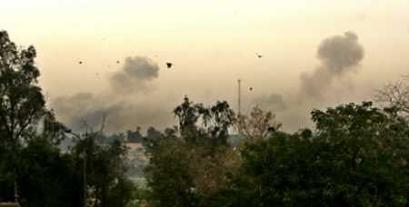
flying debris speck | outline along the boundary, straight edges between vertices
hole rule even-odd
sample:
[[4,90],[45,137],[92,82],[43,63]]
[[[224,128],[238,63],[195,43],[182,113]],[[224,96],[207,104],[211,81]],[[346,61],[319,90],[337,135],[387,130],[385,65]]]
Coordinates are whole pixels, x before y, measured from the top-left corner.
[[169,62],[167,62],[166,65],[169,70],[171,68],[173,64]]
[[263,56],[263,55],[256,53],[256,54],[258,58],[262,58]]
[[251,87],[249,87],[249,91],[252,91],[254,89]]
[[118,60],[115,62],[118,64],[121,62]]
[[78,64],[83,64],[83,62],[81,61],[79,61]]

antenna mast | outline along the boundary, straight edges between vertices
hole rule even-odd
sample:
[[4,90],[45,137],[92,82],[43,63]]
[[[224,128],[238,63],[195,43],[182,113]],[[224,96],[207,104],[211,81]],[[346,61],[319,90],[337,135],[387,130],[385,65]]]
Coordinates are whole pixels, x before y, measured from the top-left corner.
[[238,116],[241,116],[241,79],[238,79]]

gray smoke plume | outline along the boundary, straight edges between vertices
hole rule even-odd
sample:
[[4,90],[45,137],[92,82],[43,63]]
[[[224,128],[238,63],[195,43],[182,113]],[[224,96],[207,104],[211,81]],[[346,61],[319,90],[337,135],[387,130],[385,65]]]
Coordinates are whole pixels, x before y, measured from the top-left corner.
[[358,41],[358,36],[352,32],[347,32],[342,35],[338,35],[324,39],[320,44],[317,51],[317,57],[321,64],[310,73],[303,73],[300,77],[300,88],[298,92],[291,94],[286,94],[285,97],[275,93],[261,97],[255,100],[257,105],[276,113],[278,119],[284,122],[284,128],[292,130],[307,126],[310,121],[308,115],[312,108],[320,107],[326,104],[333,102],[326,92],[332,91],[336,88],[341,87],[346,90],[345,84],[335,81],[339,78],[346,77],[347,74],[357,68],[364,57],[364,50]]
[[347,32],[343,35],[339,35],[328,38],[322,41],[318,49],[317,58],[321,61],[321,65],[311,74],[301,74],[301,93],[314,98],[322,98],[322,91],[330,86],[334,78],[340,77],[357,66],[364,57],[364,50],[358,41],[358,36],[352,32]]
[[341,73],[346,68],[358,65],[364,56],[364,50],[362,46],[358,42],[358,37],[355,33],[351,32],[347,32],[342,36],[335,36],[324,40],[319,47],[317,56],[322,62],[323,66],[335,73]]
[[268,108],[269,110],[276,111],[282,111],[287,109],[287,105],[286,102],[281,94],[274,93],[267,96],[261,97],[255,99],[255,104],[260,105],[261,108]]
[[125,93],[142,91],[142,90],[146,89],[146,83],[154,79],[158,78],[159,72],[159,66],[150,59],[144,57],[140,57],[128,57],[125,59],[125,63],[121,71],[119,71],[112,75],[110,81],[112,88],[115,92]]
[[[79,93],[72,96],[59,97],[52,101],[52,105],[59,119],[63,121],[67,126],[77,131],[93,130],[97,130],[104,125],[106,131],[115,132],[121,131],[127,129],[134,129],[136,126],[145,124],[152,125],[164,125],[168,117],[171,117],[168,111],[163,111],[163,107],[160,102],[150,102],[145,99],[146,93],[151,91],[152,87],[152,82],[159,77],[159,68],[157,64],[150,59],[145,57],[127,57],[121,70],[114,73],[107,79],[110,88],[99,94],[87,93]],[[137,94],[144,93],[144,99]]]

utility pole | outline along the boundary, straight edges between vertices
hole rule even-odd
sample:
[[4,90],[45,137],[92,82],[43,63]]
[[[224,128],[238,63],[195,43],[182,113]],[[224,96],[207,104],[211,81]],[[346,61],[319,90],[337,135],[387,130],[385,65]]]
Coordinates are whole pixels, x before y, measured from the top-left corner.
[[241,114],[241,79],[238,79],[238,115],[240,118]]
[[242,128],[241,121],[242,123],[241,110],[241,79],[238,79],[238,118],[237,116],[238,121],[237,130],[238,128],[238,133],[241,134],[242,132]]

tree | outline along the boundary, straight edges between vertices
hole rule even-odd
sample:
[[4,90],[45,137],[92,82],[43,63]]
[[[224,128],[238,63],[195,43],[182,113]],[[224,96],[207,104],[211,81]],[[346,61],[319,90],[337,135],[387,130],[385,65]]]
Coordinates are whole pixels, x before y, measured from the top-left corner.
[[[233,125],[235,121],[235,114],[226,101],[217,101],[216,104],[210,107],[204,107],[203,104],[195,104],[185,97],[183,103],[178,106],[174,109],[174,113],[179,121],[179,126],[180,132],[185,141],[194,143],[202,141],[213,142],[213,144],[218,145],[218,144],[227,145],[228,131],[229,127]],[[206,137],[206,139],[198,140],[196,138]]]
[[[31,46],[26,49],[19,49],[9,38],[7,32],[0,30],[0,202],[4,200],[16,200],[15,192],[19,194],[19,203],[23,206],[79,206],[83,205],[84,181],[83,171],[85,171],[88,178],[86,192],[91,195],[88,200],[95,206],[101,207],[108,206],[126,206],[132,198],[133,185],[125,176],[126,168],[124,163],[126,151],[126,146],[118,139],[123,137],[120,135],[113,135],[108,138],[102,134],[104,120],[101,127],[100,133],[88,133],[83,136],[69,153],[62,153],[58,147],[59,142],[66,137],[67,132],[73,133],[56,120],[52,110],[47,109],[45,100],[38,85],[38,80],[40,73],[34,62],[36,55],[35,49]],[[83,164],[88,164],[88,168],[85,169]]]
[[275,116],[270,112],[265,112],[257,106],[254,106],[249,116],[241,115],[238,117],[237,126],[239,132],[249,139],[252,140],[264,139],[264,138],[268,137],[269,133],[275,132],[280,129],[281,123],[275,122]]
[[407,77],[403,79],[386,85],[385,85],[383,89],[377,91],[375,98],[376,101],[386,105],[387,107],[392,108],[396,108],[397,111],[402,115],[407,118],[408,118],[409,114],[409,86],[407,82]]
[[180,207],[197,206],[197,196],[195,195],[194,188],[193,178],[190,173],[191,169],[190,168],[189,150],[186,145],[184,145],[182,141],[176,138],[166,137],[149,150],[148,150],[150,161],[146,169],[145,173],[148,185],[151,190],[150,196],[148,198],[151,205],[156,206],[171,206]]
[[280,132],[273,133],[270,139],[246,144],[242,151],[243,163],[240,170],[232,180],[224,194],[226,198],[224,203],[218,206],[374,206],[407,206],[409,193],[409,172],[407,167],[409,155],[409,124],[393,110],[382,110],[375,108],[369,101],[360,105],[352,104],[342,105],[335,108],[330,108],[325,111],[316,110],[312,111],[312,118],[316,125],[316,131],[312,131],[307,129],[291,134]]
[[58,148],[44,138],[39,138],[30,141],[24,149],[22,149],[19,168],[18,171],[18,180],[20,196],[19,202],[21,206],[39,207],[48,206],[53,206],[68,207],[81,206],[82,201],[81,196],[82,181],[76,170],[73,157],[68,154],[62,154]]
[[26,144],[32,139],[42,136],[51,139],[56,143],[63,137],[61,131],[64,127],[55,120],[53,113],[46,108],[44,98],[38,85],[39,70],[35,65],[34,59],[36,56],[35,48],[31,46],[26,49],[20,49],[10,40],[6,31],[0,31],[0,136],[0,148],[2,152],[0,155],[0,170],[2,170],[0,178],[0,182],[6,186],[10,186],[9,182],[14,182],[16,179],[17,168],[19,160],[19,152],[24,144]]
[[81,169],[81,171],[77,171],[82,179],[83,178],[85,169],[85,188],[87,197],[86,200],[89,205],[94,207],[125,206],[130,202],[134,185],[127,179],[126,174],[127,169],[125,163],[126,147],[122,141],[118,139],[108,142],[103,141],[102,135],[98,133],[87,133],[82,135],[73,148],[71,153],[75,162],[76,169]]
[[34,62],[36,55],[35,49],[31,46],[26,49],[19,50],[14,43],[10,41],[7,32],[1,30],[0,35],[0,104],[0,113],[1,129],[4,135],[2,142],[8,146],[13,147],[21,143],[22,139],[26,139],[30,137],[39,120],[47,115],[50,115],[45,106],[45,101],[40,88],[37,84],[40,73]]
[[159,139],[156,132],[154,141],[147,145],[147,155],[150,159],[145,174],[148,182],[148,186],[151,191],[149,198],[150,204],[156,206],[173,206],[177,207],[200,206],[214,206],[215,197],[227,180],[225,175],[236,165],[237,154],[228,145],[228,130],[233,124],[235,120],[234,112],[230,108],[227,102],[216,102],[214,106],[206,107],[201,104],[195,104],[186,97],[181,105],[177,106],[174,111],[179,122],[179,126],[172,129],[166,129]]

